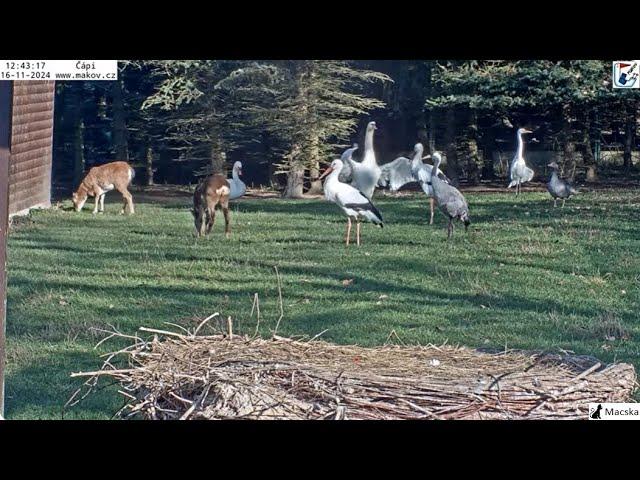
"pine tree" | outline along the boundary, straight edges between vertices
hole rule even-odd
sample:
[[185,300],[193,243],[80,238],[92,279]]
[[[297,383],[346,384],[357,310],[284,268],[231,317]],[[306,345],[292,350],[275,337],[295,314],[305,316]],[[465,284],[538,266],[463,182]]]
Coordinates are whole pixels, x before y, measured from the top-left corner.
[[141,108],[148,116],[163,117],[163,123],[166,128],[163,140],[173,150],[178,152],[180,159],[196,163],[201,168],[196,172],[203,174],[213,172],[220,173],[224,172],[227,152],[236,146],[234,140],[237,136],[236,127],[233,122],[234,112],[234,105],[221,90],[216,88],[219,82],[243,62],[208,60],[181,60],[177,61],[142,61],[141,66],[147,69],[156,89],[142,103]]
[[[478,132],[477,122],[488,122],[493,125],[498,120],[513,124],[509,119],[517,119],[519,124],[534,118],[543,125],[550,145],[559,144],[562,151],[562,158],[569,177],[574,175],[578,148],[582,149],[585,161],[592,172],[591,176],[595,175],[595,161],[591,149],[592,137],[591,119],[596,111],[609,111],[613,107],[624,110],[627,105],[632,112],[637,112],[637,94],[622,95],[611,88],[611,62],[593,60],[557,61],[536,60],[532,61],[440,61],[434,75],[435,92],[433,97],[427,100],[427,109],[452,109],[457,122],[455,141],[458,148],[462,147],[469,173],[474,181],[474,164],[478,162],[474,157],[474,134],[467,131]],[[626,136],[630,138],[635,129],[631,128]],[[484,133],[490,129],[483,128]]]
[[348,61],[280,61],[255,63],[241,67],[219,84],[219,88],[238,98],[248,115],[247,121],[256,128],[265,128],[274,138],[280,150],[276,173],[286,174],[287,181],[283,196],[290,198],[302,197],[306,171],[310,171],[311,192],[319,191],[320,185],[317,180],[321,163],[334,154],[337,146],[343,146],[355,129],[359,117],[384,106],[383,101],[367,96],[366,87],[372,83],[390,81],[388,76],[379,72],[358,68]]

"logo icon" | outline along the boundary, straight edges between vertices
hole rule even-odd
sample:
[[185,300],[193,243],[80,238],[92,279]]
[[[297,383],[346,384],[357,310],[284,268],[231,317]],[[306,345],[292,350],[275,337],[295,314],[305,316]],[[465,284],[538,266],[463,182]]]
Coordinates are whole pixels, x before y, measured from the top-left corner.
[[600,413],[602,409],[602,405],[600,404],[598,404],[596,408],[590,410],[590,418],[593,419],[601,419]]
[[627,89],[636,88],[640,88],[640,82],[638,79],[640,70],[639,65],[640,61],[636,60],[631,61],[617,61],[613,62],[613,88]]

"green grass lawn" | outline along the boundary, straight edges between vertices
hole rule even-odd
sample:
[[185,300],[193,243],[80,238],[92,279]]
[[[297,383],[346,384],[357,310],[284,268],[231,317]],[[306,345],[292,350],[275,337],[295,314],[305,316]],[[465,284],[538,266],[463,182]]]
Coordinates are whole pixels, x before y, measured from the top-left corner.
[[[99,355],[119,346],[111,341],[94,350],[94,345],[106,335],[93,329],[113,326],[128,334],[143,326],[167,328],[166,321],[193,328],[204,316],[216,312],[233,317],[235,331],[253,332],[257,321],[250,316],[254,295],[259,294],[263,335],[269,335],[279,316],[277,281],[273,266],[278,267],[283,283],[284,315],[278,333],[284,335],[324,333],[322,338],[336,343],[383,344],[393,330],[405,344],[458,344],[474,347],[568,350],[609,360],[628,361],[640,368],[640,191],[587,192],[569,201],[565,209],[553,209],[547,194],[468,194],[472,223],[467,235],[459,223],[452,242],[446,243],[445,219],[439,211],[434,226],[428,226],[428,202],[422,193],[400,198],[378,196],[375,201],[386,221],[385,229],[364,225],[362,247],[344,246],[345,219],[335,205],[318,200],[245,199],[232,205],[232,239],[224,240],[221,213],[210,238],[195,241],[188,197],[175,197],[161,204],[137,202],[135,216],[119,216],[120,197],[109,194],[105,215],[91,216],[91,205],[79,214],[62,208],[35,212],[13,230],[9,238],[7,400],[7,418],[61,418],[61,407],[81,382],[68,376],[74,372],[99,368]],[[113,386],[95,394],[65,414],[65,418],[109,418],[123,403]]]

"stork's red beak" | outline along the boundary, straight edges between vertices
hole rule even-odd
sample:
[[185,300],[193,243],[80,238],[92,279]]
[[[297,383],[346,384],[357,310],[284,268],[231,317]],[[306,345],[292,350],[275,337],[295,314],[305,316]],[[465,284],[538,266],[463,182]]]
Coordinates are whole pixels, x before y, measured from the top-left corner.
[[319,177],[319,180],[321,180],[333,171],[333,169],[334,168],[330,167]]
[[531,130],[525,129],[522,131],[525,133],[533,133]]

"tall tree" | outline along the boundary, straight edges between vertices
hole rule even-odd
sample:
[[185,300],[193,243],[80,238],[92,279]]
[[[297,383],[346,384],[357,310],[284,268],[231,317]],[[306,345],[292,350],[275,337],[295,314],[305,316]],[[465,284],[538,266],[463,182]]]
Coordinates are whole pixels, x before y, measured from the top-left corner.
[[370,83],[391,81],[388,76],[379,72],[358,68],[352,62],[342,61],[281,61],[254,63],[237,70],[220,84],[221,88],[235,92],[247,106],[246,110],[250,112],[249,121],[255,126],[265,128],[282,148],[277,173],[285,173],[287,180],[283,195],[289,198],[302,197],[305,174],[309,170],[312,189],[316,192],[319,186],[317,180],[321,164],[339,146],[343,146],[355,129],[359,117],[385,105],[381,100],[367,96],[365,87]]

